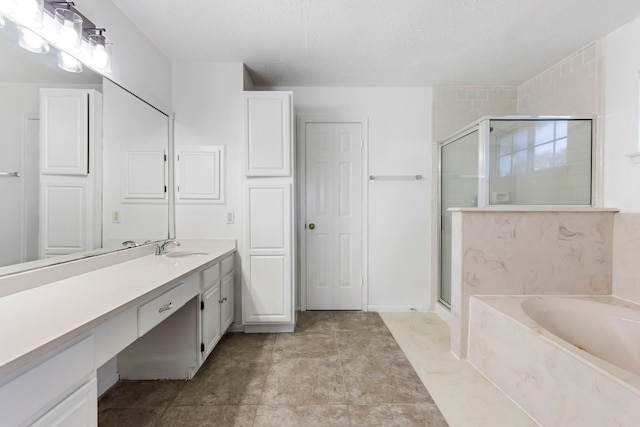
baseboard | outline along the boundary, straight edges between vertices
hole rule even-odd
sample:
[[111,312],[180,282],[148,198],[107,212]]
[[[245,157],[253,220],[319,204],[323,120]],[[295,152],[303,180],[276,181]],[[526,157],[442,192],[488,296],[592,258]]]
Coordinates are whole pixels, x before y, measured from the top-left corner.
[[379,312],[409,312],[413,311],[422,312],[428,312],[429,310],[427,306],[378,306],[374,305],[368,307],[368,311]]
[[294,324],[267,324],[263,325],[244,325],[244,333],[285,333],[294,332],[295,326]]

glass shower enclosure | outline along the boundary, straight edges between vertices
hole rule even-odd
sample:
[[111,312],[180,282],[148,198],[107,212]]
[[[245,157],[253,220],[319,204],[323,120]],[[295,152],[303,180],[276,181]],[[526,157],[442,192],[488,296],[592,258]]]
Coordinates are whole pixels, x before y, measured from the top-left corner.
[[589,117],[529,117],[507,116],[483,118],[441,142],[439,147],[440,175],[439,213],[440,283],[439,301],[446,306],[451,306],[451,208],[486,208],[497,209],[508,206],[593,206],[594,180],[594,119]]

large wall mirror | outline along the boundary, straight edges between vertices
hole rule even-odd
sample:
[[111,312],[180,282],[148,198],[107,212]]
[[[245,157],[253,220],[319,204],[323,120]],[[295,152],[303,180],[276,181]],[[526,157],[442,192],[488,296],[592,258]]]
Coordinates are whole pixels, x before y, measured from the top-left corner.
[[0,275],[36,268],[172,237],[174,233],[171,221],[172,168],[169,161],[171,150],[171,125],[169,116],[111,81],[85,67],[82,72],[71,73],[58,68],[55,48],[44,54],[30,52],[19,47],[18,25],[8,20],[0,32],[0,167],[0,192],[3,202],[0,226]]

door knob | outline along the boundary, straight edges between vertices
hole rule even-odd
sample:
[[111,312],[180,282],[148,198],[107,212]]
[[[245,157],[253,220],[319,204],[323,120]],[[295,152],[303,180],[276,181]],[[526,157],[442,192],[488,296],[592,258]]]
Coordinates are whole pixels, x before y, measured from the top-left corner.
[[312,230],[315,229],[315,225],[314,223],[310,223],[308,227]]

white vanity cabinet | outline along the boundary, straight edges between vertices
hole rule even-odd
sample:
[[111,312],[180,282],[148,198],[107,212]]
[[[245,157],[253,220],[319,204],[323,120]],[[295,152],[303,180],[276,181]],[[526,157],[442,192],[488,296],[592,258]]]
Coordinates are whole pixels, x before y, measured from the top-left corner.
[[234,276],[233,272],[234,264],[234,259],[233,254],[217,264],[203,271],[202,275],[203,291],[200,298],[202,342],[200,346],[202,361],[210,354],[233,321],[233,290]]
[[97,425],[97,389],[93,356],[94,348],[93,336],[89,336],[79,341],[63,347],[52,355],[45,356],[44,360],[36,361],[33,366],[26,367],[24,371],[0,385],[0,413],[2,417],[0,424],[8,426],[30,425],[45,426],[59,425],[84,427]]
[[292,92],[244,92],[245,122],[245,175],[243,179],[243,220],[242,285],[243,323],[245,332],[292,332],[295,324],[295,238],[294,161]]
[[118,354],[117,363],[120,379],[146,380],[155,379],[191,379],[220,340],[233,320],[233,252],[218,262],[210,264],[186,277],[176,286],[139,306],[137,322],[139,338]]

